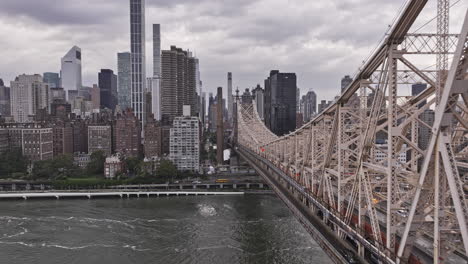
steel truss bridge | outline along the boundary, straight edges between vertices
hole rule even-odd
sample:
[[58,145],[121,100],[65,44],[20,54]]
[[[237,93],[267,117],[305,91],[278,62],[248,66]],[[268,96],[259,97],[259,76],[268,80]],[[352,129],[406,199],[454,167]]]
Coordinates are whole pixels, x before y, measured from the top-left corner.
[[[385,263],[425,263],[466,262],[468,249],[468,207],[464,189],[468,181],[468,12],[465,17],[460,34],[448,34],[448,9],[448,1],[439,1],[438,33],[410,35],[409,30],[425,6],[428,0],[414,0],[408,2],[380,46],[359,70],[353,81],[334,103],[296,131],[280,137],[272,133],[259,118],[255,104],[237,101],[234,140],[237,152],[257,170],[295,214],[311,234],[336,263],[356,262]],[[427,88],[416,96],[403,95],[402,86],[420,82],[427,84]],[[436,68],[427,69],[417,65],[424,60],[437,61]],[[433,120],[428,121],[424,114],[433,112]],[[420,142],[424,132],[427,138],[426,143]]]

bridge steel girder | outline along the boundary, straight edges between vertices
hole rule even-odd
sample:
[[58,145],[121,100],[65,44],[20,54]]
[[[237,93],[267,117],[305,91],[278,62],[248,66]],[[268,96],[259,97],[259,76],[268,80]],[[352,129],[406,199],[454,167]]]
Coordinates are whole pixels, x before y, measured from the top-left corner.
[[[468,180],[468,39],[468,12],[461,33],[448,37],[459,40],[455,49],[449,46],[454,58],[443,89],[437,89],[439,72],[424,70],[413,61],[407,50],[402,50],[409,38],[422,37],[406,33],[427,2],[423,0],[414,0],[409,2],[381,46],[361,69],[354,80],[334,103],[299,129],[281,137],[274,135],[265,125],[258,115],[255,104],[237,104],[238,146],[287,177],[282,180],[293,186],[314,205],[311,209],[326,212],[324,219],[333,223],[333,230],[341,239],[349,238],[357,243],[359,254],[364,255],[364,250],[377,254],[383,263],[405,262],[419,254],[429,257],[438,256],[439,240],[445,249],[445,255],[454,253],[467,259],[468,245],[467,223],[468,219],[467,201],[463,191],[463,173]],[[401,83],[414,83],[420,81],[429,84],[425,90],[414,96],[401,95]],[[423,47],[429,50],[418,55],[434,57],[433,47]],[[401,73],[411,72],[413,77],[403,82],[401,78]],[[437,35],[425,34],[432,41]],[[423,246],[434,243],[434,247]]]

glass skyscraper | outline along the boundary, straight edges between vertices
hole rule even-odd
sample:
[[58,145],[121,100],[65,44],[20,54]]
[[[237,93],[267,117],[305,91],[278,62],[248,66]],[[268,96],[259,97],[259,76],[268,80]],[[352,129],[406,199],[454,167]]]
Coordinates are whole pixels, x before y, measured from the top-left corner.
[[131,97],[131,56],[130,52],[123,52],[118,54],[118,103],[120,108],[124,110],[128,108],[132,108]]
[[60,84],[60,80],[59,73],[49,72],[45,72],[43,75],[43,79],[44,83],[49,83],[49,87],[52,88],[57,88],[61,87]]
[[143,126],[146,120],[145,81],[146,83],[145,58],[145,0],[130,0],[130,22],[131,44],[131,104],[134,112],[141,122]]

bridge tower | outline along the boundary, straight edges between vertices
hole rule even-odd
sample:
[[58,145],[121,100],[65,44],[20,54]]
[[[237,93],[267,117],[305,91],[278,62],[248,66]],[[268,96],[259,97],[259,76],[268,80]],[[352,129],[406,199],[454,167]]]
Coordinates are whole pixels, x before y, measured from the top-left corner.
[[[468,188],[468,11],[465,15],[460,34],[448,34],[449,0],[438,0],[437,32],[417,33],[412,27],[429,0],[410,0],[406,4],[378,47],[353,77],[353,81],[331,105],[299,129],[281,137],[274,135],[259,118],[254,105],[249,103],[237,104],[238,149],[241,156],[247,157],[252,166],[267,171],[262,175],[276,184],[273,188],[283,200],[284,193],[276,190],[286,189],[297,209],[301,203],[325,224],[326,228],[351,246],[340,252],[342,256],[356,255],[383,263],[407,263],[417,259],[432,258],[434,263],[439,263],[449,257],[461,262],[468,259],[468,205],[464,188]],[[405,94],[405,86],[424,83],[424,90],[417,94]],[[298,213],[301,223],[305,214]],[[325,242],[320,244],[326,249],[330,249]],[[315,224],[320,232],[324,226]],[[310,231],[313,237],[316,231]]]

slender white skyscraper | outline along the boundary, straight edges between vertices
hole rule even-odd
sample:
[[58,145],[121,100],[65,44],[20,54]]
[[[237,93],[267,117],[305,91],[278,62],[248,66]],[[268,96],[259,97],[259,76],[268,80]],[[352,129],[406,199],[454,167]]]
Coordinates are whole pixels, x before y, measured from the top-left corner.
[[81,90],[82,84],[82,78],[81,55],[81,50],[78,46],[73,46],[61,60],[61,73],[60,71],[61,79],[61,85],[64,89],[68,100],[68,90]]
[[160,102],[161,98],[160,94],[161,76],[161,49],[160,28],[160,24],[153,24],[153,77],[151,82],[152,108],[152,112],[156,120],[161,120],[160,107]]
[[232,86],[232,73],[230,72],[228,72],[227,76],[228,80],[227,89],[228,109],[228,118],[229,122],[232,122],[233,114],[233,105]]
[[131,58],[132,64],[131,87],[131,104],[134,112],[141,122],[143,128],[146,121],[146,115],[145,84],[146,80],[145,59],[145,0],[130,0],[130,21],[131,43]]

